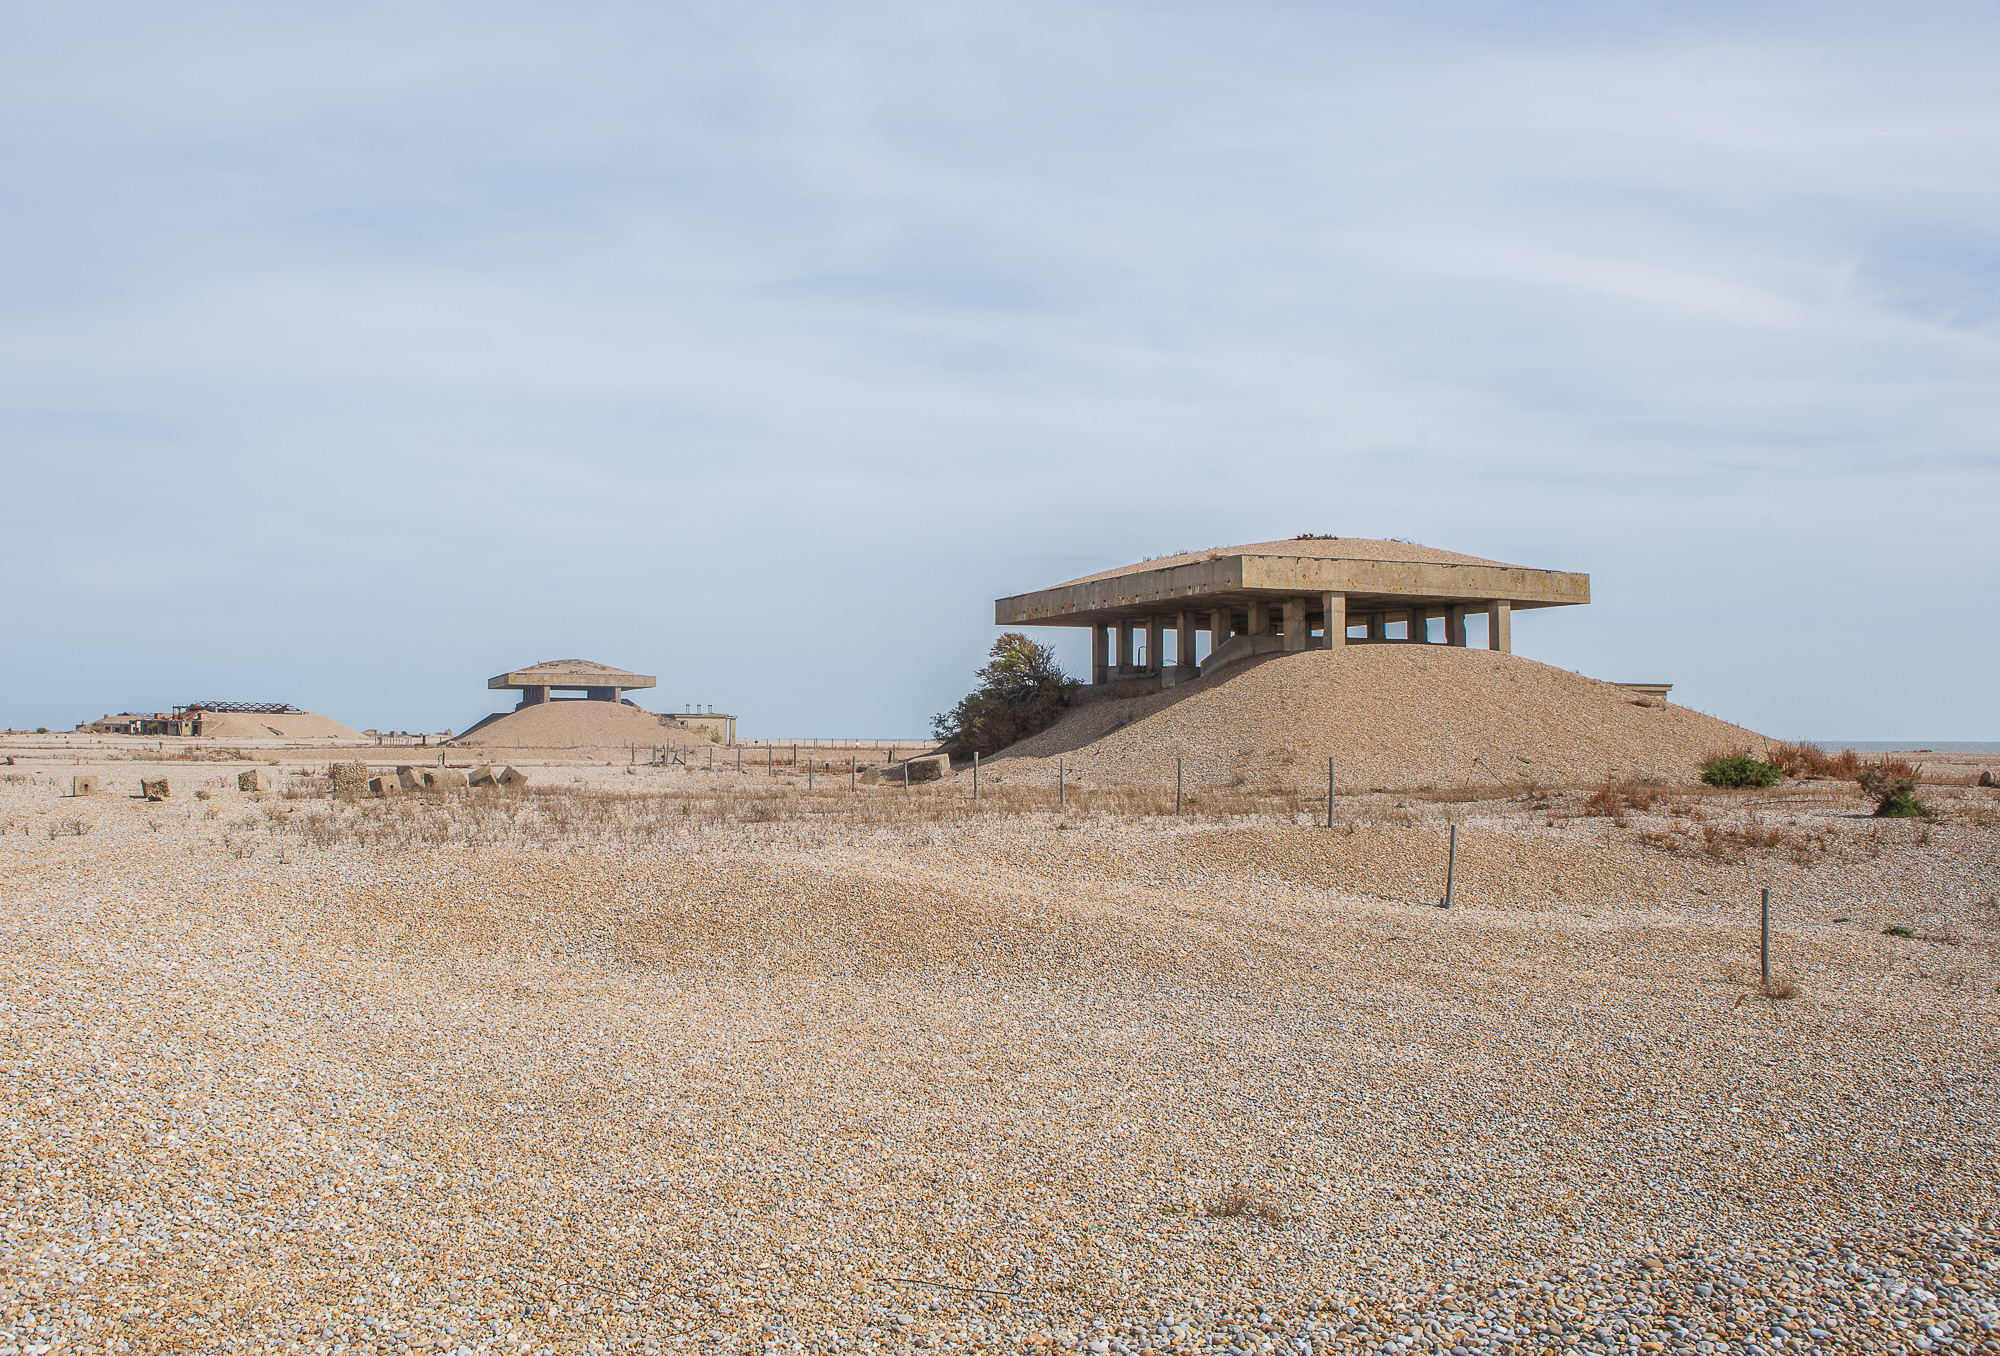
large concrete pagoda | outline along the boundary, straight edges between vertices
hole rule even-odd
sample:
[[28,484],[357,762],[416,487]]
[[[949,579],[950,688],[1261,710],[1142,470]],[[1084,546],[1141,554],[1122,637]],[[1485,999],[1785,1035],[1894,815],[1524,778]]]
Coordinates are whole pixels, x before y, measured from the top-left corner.
[[553,691],[582,690],[587,699],[617,703],[626,690],[654,688],[656,677],[628,672],[587,660],[556,660],[542,662],[522,670],[507,672],[489,679],[488,689],[522,691],[521,707],[548,702]]
[[[1092,683],[1158,674],[1166,686],[1255,654],[1364,643],[1430,643],[1430,620],[1443,618],[1443,644],[1465,646],[1467,614],[1485,613],[1488,648],[1511,652],[1511,613],[1520,610],[1589,603],[1589,578],[1585,574],[1533,569],[1396,541],[1310,536],[1156,558],[996,601],[996,624],[1003,626],[1080,626],[1092,629]],[[1196,667],[1198,631],[1209,633],[1209,653]],[[1174,665],[1164,664],[1166,632],[1175,632]],[[1143,660],[1135,655],[1135,633],[1146,637]]]

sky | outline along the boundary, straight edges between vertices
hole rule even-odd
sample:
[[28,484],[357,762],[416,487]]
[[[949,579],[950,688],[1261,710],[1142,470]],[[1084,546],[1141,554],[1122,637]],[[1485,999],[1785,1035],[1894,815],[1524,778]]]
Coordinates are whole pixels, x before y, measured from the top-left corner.
[[[642,705],[731,710],[744,737],[918,736],[968,688],[994,637],[992,600],[1157,554],[1313,533],[1390,538],[1592,577],[1591,605],[1516,616],[1515,653],[1605,679],[1674,682],[1674,699],[1785,739],[1999,739],[1995,583],[2000,577],[2000,9],[1968,5],[1104,3],[217,6],[10,5],[0,73],[0,724],[51,726],[200,699],[288,701],[364,728],[459,729],[503,705],[485,678],[544,659],[584,657],[659,676]],[[1088,673],[1086,632],[1044,630],[1072,672]]]

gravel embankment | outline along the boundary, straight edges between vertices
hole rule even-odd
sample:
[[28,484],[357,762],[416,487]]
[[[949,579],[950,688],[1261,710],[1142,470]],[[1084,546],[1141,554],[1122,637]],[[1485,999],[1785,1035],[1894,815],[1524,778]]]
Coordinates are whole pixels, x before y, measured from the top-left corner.
[[1626,689],[1512,654],[1437,645],[1376,644],[1266,656],[1237,663],[1207,677],[1145,696],[1080,705],[1049,730],[1023,741],[992,760],[995,775],[1052,780],[1058,756],[1085,779],[1172,785],[1177,757],[1190,787],[1241,783],[1322,787],[1331,756],[1343,791],[1590,781],[1612,776],[1655,776],[1678,782],[1693,779],[1705,755],[1737,748],[1760,749],[1765,740],[1754,732],[1679,705],[1639,705]]

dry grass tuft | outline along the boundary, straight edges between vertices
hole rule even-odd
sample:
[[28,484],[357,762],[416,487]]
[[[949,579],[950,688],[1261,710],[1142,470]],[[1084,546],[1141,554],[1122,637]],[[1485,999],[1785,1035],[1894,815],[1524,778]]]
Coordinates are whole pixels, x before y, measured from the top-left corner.
[[[1789,970],[1776,969],[1768,979],[1763,977],[1758,966],[1742,963],[1734,963],[1725,967],[1725,975],[1731,982],[1749,988],[1756,996],[1775,1001],[1783,1001],[1798,996],[1802,990],[1797,976]],[[1744,995],[1737,1000],[1739,1004],[1748,1001],[1749,995]]]
[[1851,750],[1842,750],[1836,754],[1829,754],[1817,744],[1809,741],[1793,743],[1779,743],[1769,746],[1765,760],[1779,767],[1785,776],[1793,778],[1823,778],[1854,780],[1859,776],[1863,765],[1861,759]]
[[1767,979],[1760,980],[1759,989],[1765,997],[1774,1000],[1781,1000],[1793,998],[1799,994],[1800,988],[1796,977],[1789,974],[1776,974]]
[[1273,1197],[1251,1190],[1237,1189],[1212,1198],[1203,1205],[1201,1214],[1213,1218],[1253,1218],[1276,1224],[1290,1223],[1298,1218]]
[[1628,778],[1619,781],[1607,778],[1606,782],[1591,795],[1585,804],[1584,817],[1610,817],[1618,827],[1625,827],[1629,822],[1625,811],[1634,809],[1644,811],[1653,809],[1659,795],[1653,786]]

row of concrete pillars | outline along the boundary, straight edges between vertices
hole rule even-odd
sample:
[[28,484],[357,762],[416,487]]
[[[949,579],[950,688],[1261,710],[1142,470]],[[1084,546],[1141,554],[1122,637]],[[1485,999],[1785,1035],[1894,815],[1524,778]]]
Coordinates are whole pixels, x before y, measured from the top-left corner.
[[[521,695],[520,702],[521,706],[543,704],[552,700],[551,687],[544,685],[533,685],[520,688]],[[617,703],[622,700],[622,688],[613,686],[583,688],[587,700]],[[566,691],[575,689],[565,687]]]
[[[1407,632],[1401,643],[1430,643],[1429,620],[1444,618],[1443,644],[1465,647],[1467,612],[1483,610],[1487,615],[1488,649],[1511,653],[1511,605],[1508,600],[1434,605],[1414,604],[1398,609],[1348,613],[1345,595],[1330,594],[1198,612],[1187,611],[1092,626],[1092,682],[1161,673],[1166,631],[1172,628],[1176,633],[1176,667],[1185,675],[1194,672],[1195,633],[1208,631],[1211,655],[1234,636],[1269,634],[1282,639],[1284,651],[1295,651],[1356,643],[1390,643],[1387,627],[1402,621]],[[1142,626],[1146,633],[1145,664],[1135,662],[1136,636]],[[1349,637],[1349,630],[1363,628],[1362,637]]]

